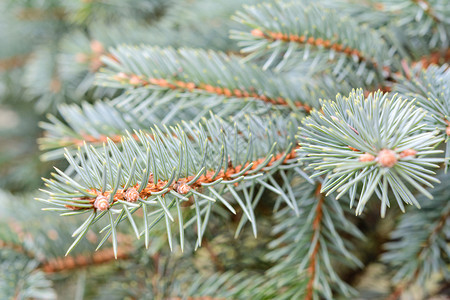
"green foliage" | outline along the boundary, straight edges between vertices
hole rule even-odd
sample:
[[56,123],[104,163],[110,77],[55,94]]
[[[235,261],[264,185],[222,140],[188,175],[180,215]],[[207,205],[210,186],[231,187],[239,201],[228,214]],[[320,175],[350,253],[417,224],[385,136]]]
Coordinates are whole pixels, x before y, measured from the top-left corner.
[[[53,180],[45,180],[51,198],[45,201],[60,208],[55,209],[70,214],[88,213],[88,219],[76,230],[74,246],[100,218],[109,216],[110,224],[101,231],[108,230],[100,246],[112,235],[114,248],[117,248],[116,228],[121,221],[128,218],[138,238],[144,234],[146,247],[149,242],[149,230],[164,217],[166,222],[169,244],[172,248],[171,222],[175,220],[170,211],[177,209],[180,239],[182,248],[184,244],[184,227],[196,220],[199,246],[210,215],[211,205],[218,199],[232,212],[236,213],[235,209],[220,195],[225,191],[229,192],[251,222],[256,236],[255,218],[252,207],[252,201],[255,184],[260,184],[266,188],[284,196],[286,203],[291,206],[293,200],[286,195],[270,174],[280,169],[289,169],[297,166],[296,160],[291,157],[293,148],[296,125],[294,116],[284,119],[277,115],[267,118],[248,117],[244,120],[225,121],[215,116],[197,125],[185,123],[176,127],[152,128],[151,135],[136,131],[139,142],[130,134],[122,138],[122,151],[110,140],[101,152],[92,147],[86,146],[73,157],[69,152],[66,157],[72,168],[65,173],[57,169]],[[196,215],[184,225],[181,204],[192,198]],[[131,215],[139,209],[143,210],[145,216],[155,216],[151,222],[144,216],[144,229],[139,231]],[[108,197],[107,209],[101,209],[95,204],[99,197]],[[239,187],[244,190],[244,200],[236,192],[234,184],[244,182]],[[128,189],[139,194],[132,199],[127,196]],[[76,173],[76,181],[69,176]],[[120,216],[113,220],[115,213]],[[251,187],[250,194],[247,188]]]
[[[347,16],[341,16],[336,11],[325,8],[318,4],[307,4],[300,2],[271,1],[257,6],[245,6],[245,12],[238,12],[235,19],[253,29],[251,32],[232,32],[232,37],[238,39],[243,53],[251,53],[245,59],[256,58],[263,56],[267,58],[263,68],[267,68],[275,63],[278,69],[295,67],[299,62],[307,60],[313,61],[313,68],[317,70],[324,69],[327,64],[332,63],[333,69],[328,65],[326,69],[332,69],[334,74],[340,74],[341,79],[354,74],[358,77],[364,76],[367,85],[378,83],[383,79],[383,67],[391,64],[385,43],[375,31],[352,22]],[[266,22],[272,19],[276,22]]]
[[425,119],[428,128],[432,129],[438,129],[446,144],[446,150],[445,155],[447,168],[450,157],[450,145],[449,140],[450,134],[450,73],[449,66],[445,65],[438,67],[432,65],[423,71],[419,66],[413,69],[412,73],[407,77],[400,78],[394,88],[396,90],[408,97],[416,99],[415,103],[428,112]]
[[[138,98],[134,101],[134,107],[139,106],[141,110],[154,106],[156,99],[165,104],[176,97],[183,98],[206,95],[211,96],[217,102],[230,98],[245,98],[267,102],[276,105],[288,106],[293,110],[306,106],[314,105],[313,100],[308,98],[308,91],[312,86],[306,82],[290,82],[281,76],[277,78],[270,72],[264,72],[256,65],[242,64],[237,57],[218,52],[183,48],[176,50],[170,48],[162,49],[158,47],[134,47],[122,46],[111,50],[112,58],[103,58],[108,68],[99,73],[96,84],[119,88],[145,87],[154,91],[153,96],[143,102]],[[209,101],[203,101],[204,105],[209,109],[213,108]],[[187,100],[185,105],[192,105]],[[215,99],[217,95],[221,96]]]
[[51,281],[47,280],[42,272],[36,270],[37,262],[32,260],[28,260],[24,255],[7,249],[0,249],[0,270],[2,271],[0,274],[0,297],[3,299],[56,299],[56,295],[54,291],[51,287]]
[[445,49],[450,46],[450,9],[447,2],[443,0],[417,1],[402,1],[384,0],[380,2],[381,11],[392,14],[393,25],[397,27],[401,27],[408,38],[416,40],[423,39],[427,42],[429,48],[436,48]]
[[407,185],[410,184],[427,197],[433,198],[421,185],[433,186],[431,182],[440,182],[431,174],[436,174],[429,168],[439,168],[435,163],[442,161],[437,155],[442,151],[433,149],[443,138],[437,137],[438,131],[423,130],[426,124],[421,122],[425,116],[425,111],[415,108],[410,101],[393,96],[389,98],[380,92],[364,97],[362,89],[353,92],[347,97],[337,96],[335,102],[330,101],[322,102],[322,112],[314,111],[303,122],[304,126],[299,135],[301,146],[299,152],[302,156],[301,160],[308,163],[307,168],[315,171],[314,176],[326,175],[322,190],[328,194],[338,191],[337,199],[349,192],[351,200],[350,206],[353,206],[359,186],[362,185],[355,213],[361,214],[374,192],[381,201],[381,216],[385,215],[386,209],[390,204],[388,192],[392,190],[394,197],[402,210],[404,210],[403,202],[421,207]]
[[[363,239],[362,233],[350,222],[349,217],[345,215],[345,209],[332,197],[325,197],[316,190],[319,186],[303,184],[294,191],[301,212],[298,217],[290,210],[285,208],[276,214],[277,224],[274,228],[273,234],[276,238],[268,245],[272,249],[267,256],[276,265],[268,270],[264,276],[268,279],[264,285],[272,286],[274,298],[278,295],[279,290],[284,290],[280,299],[291,299],[308,297],[332,299],[335,293],[349,297],[355,294],[354,290],[340,278],[342,270],[364,266],[352,253],[355,249],[352,239]],[[261,299],[266,292],[262,289]]]
[[[407,211],[409,212],[402,216],[399,223],[391,236],[391,241],[385,244],[387,252],[383,254],[383,260],[391,265],[395,271],[394,282],[415,283],[422,285],[434,274],[441,274],[446,281],[450,280],[450,275],[447,264],[450,254],[450,250],[448,246],[448,240],[450,236],[450,212],[449,191],[448,187],[443,184],[432,191],[434,197],[433,201],[428,201],[422,197],[418,199],[422,204],[422,210]],[[450,175],[440,176],[441,181],[448,183],[450,179]]]
[[[448,175],[435,174],[448,166],[450,147],[448,44],[450,11],[444,0],[415,1],[289,0],[243,1],[179,0],[97,1],[24,0],[0,2],[0,40],[7,41],[0,49],[0,142],[1,187],[16,191],[37,187],[39,173],[48,173],[49,164],[37,163],[37,155],[59,167],[45,178],[44,194],[33,195],[65,218],[41,210],[40,202],[29,202],[30,197],[0,192],[0,298],[43,299],[65,298],[114,299],[130,298],[181,299],[220,297],[227,299],[325,299],[358,297],[357,282],[375,260],[388,266],[387,281],[398,284],[393,295],[414,282],[424,286],[437,272],[448,280]],[[394,199],[403,212],[405,203],[424,207],[399,216],[397,206],[385,213]],[[36,151],[36,137],[44,154]],[[349,215],[355,205],[357,217]],[[387,227],[382,233],[373,228]]]

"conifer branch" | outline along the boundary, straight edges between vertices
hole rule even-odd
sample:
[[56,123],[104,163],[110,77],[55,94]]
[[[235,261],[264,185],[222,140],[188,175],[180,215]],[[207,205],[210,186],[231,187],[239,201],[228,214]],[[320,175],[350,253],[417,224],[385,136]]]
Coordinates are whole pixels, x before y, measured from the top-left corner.
[[[269,169],[275,163],[279,163],[284,164],[295,159],[296,155],[294,148],[289,153],[281,152],[274,155],[267,163],[267,157],[262,157],[256,160],[248,162],[244,165],[230,166],[226,169],[221,169],[218,173],[212,170],[203,175],[199,176],[179,177],[176,183],[172,180],[158,180],[158,183],[154,182],[153,176],[150,177],[149,182],[142,190],[137,197],[145,201],[154,194],[167,194],[173,192],[178,192],[185,187],[190,190],[195,191],[200,189],[204,186],[219,181],[231,181],[235,179],[237,174],[244,176],[254,173],[252,171],[260,169],[262,165]],[[76,201],[81,200],[87,200],[91,206],[73,206],[67,203],[66,207],[72,210],[87,210],[96,209],[95,204],[96,199],[100,196],[110,197],[114,190],[106,190],[102,192],[98,190],[87,190],[87,192],[97,196],[97,198],[88,197],[76,199]],[[118,188],[114,195],[110,207],[119,201],[127,201],[126,190]],[[137,184],[126,189],[135,190],[139,189],[140,185]],[[191,182],[187,187],[187,182]]]
[[[232,91],[225,87],[217,86],[201,83],[197,85],[193,82],[186,82],[181,80],[170,82],[163,78],[151,78],[147,80],[141,76],[134,74],[119,73],[112,78],[122,84],[125,83],[135,87],[159,87],[164,89],[179,90],[182,92],[187,92],[191,93],[195,91],[198,92],[204,92],[230,98],[244,98],[246,99],[251,98],[263,101],[274,105],[289,106],[288,102],[282,97],[270,98],[263,94],[259,94],[255,92],[250,92],[246,90],[241,90],[237,88]],[[305,112],[309,112],[312,108],[308,105],[299,102],[295,102],[294,105],[299,108],[303,109]]]
[[[245,299],[249,297],[259,298],[302,299],[315,299],[321,297],[329,299],[336,295],[342,295],[347,298],[355,293],[339,276],[335,266],[338,264],[347,267],[362,266],[361,262],[350,252],[354,250],[353,239],[363,239],[361,232],[345,217],[343,207],[331,197],[326,197],[320,193],[320,184],[313,185],[303,182],[292,187],[292,192],[299,208],[299,216],[290,207],[286,207],[277,212],[276,216],[277,224],[273,229],[274,240],[269,243],[270,251],[266,258],[275,264],[262,275],[243,275],[244,279],[236,278],[226,280],[216,293],[231,298]],[[224,278],[228,278],[229,274],[224,273]],[[211,293],[211,288],[204,291]]]
[[265,72],[255,65],[241,63],[237,57],[228,56],[223,53],[193,49],[182,49],[176,50],[169,48],[147,47],[143,46],[138,48],[121,46],[110,51],[115,60],[104,58],[103,60],[107,67],[97,76],[97,84],[118,88],[146,87],[155,91],[167,91],[174,90],[188,94],[201,94],[220,96],[217,101],[223,101],[229,98],[237,98],[252,99],[282,106],[286,106],[296,110],[300,108],[308,111],[317,103],[308,97],[311,84],[307,81],[293,84],[269,72]]
[[368,61],[374,65],[378,64],[371,59],[364,57],[358,49],[353,49],[348,46],[343,45],[336,42],[332,44],[329,40],[324,40],[321,38],[314,38],[313,36],[307,37],[303,35],[301,36],[296,35],[292,34],[284,34],[281,32],[264,32],[258,29],[253,29],[251,32],[252,35],[256,37],[262,37],[267,39],[271,41],[282,41],[286,43],[291,42],[297,43],[303,45],[309,45],[330,50],[350,56],[354,56],[357,57],[358,61]]
[[24,299],[30,296],[36,297],[37,295],[41,299],[56,299],[56,294],[52,287],[52,282],[45,277],[45,274],[37,269],[38,262],[34,260],[31,260],[23,254],[7,249],[0,249],[0,269],[2,272],[0,278],[0,298],[5,299]]
[[[426,124],[422,122],[426,113],[420,109],[415,109],[409,101],[394,96],[390,99],[379,91],[365,99],[362,90],[352,91],[348,98],[338,95],[335,102],[323,102],[322,112],[313,110],[309,116],[303,120],[304,127],[300,129],[300,159],[308,164],[307,169],[314,169],[314,176],[326,175],[321,191],[328,194],[338,191],[337,199],[349,192],[351,200],[350,206],[353,206],[358,186],[363,184],[355,214],[361,214],[367,201],[375,193],[381,201],[381,215],[385,216],[386,208],[390,206],[388,191],[393,190],[394,197],[402,210],[404,210],[403,202],[420,207],[416,199],[405,185],[409,184],[428,197],[433,198],[421,185],[433,186],[431,182],[439,182],[429,168],[438,168],[437,162],[443,161],[437,155],[442,151],[433,149],[443,140],[434,129],[425,130]],[[435,157],[428,158],[428,154]]]
[[[398,285],[393,293],[400,294],[406,288],[413,284],[425,285],[426,281],[434,274],[439,273],[443,275],[444,280],[449,280],[450,274],[447,268],[447,264],[450,253],[447,245],[450,231],[450,212],[449,189],[443,184],[431,191],[434,197],[434,201],[425,201],[424,196],[418,200],[424,205],[420,211],[411,211],[401,217],[400,221],[395,230],[391,235],[391,241],[385,244],[387,251],[382,255],[382,260],[395,268],[396,272],[393,278]],[[439,178],[444,182],[448,182],[450,178],[448,174],[443,175]]]
[[[62,121],[52,115],[47,116],[49,121],[40,123],[39,126],[45,130],[44,137],[37,139],[41,150],[46,151],[41,157],[45,160],[60,159],[64,154],[64,147],[71,151],[73,151],[83,146],[85,142],[98,147],[109,140],[116,143],[120,142],[123,135],[134,130],[144,130],[149,128],[152,123],[161,124],[156,119],[150,118],[145,122],[138,121],[134,115],[123,111],[106,102],[98,102],[91,104],[85,102],[80,105],[59,105],[59,111]],[[130,134],[136,141],[138,138],[136,134]]]
[[448,167],[450,156],[450,89],[448,88],[450,84],[450,72],[449,65],[445,64],[439,67],[432,65],[426,69],[422,69],[420,65],[416,66],[406,77],[398,76],[397,83],[394,87],[394,90],[408,97],[416,99],[416,104],[428,112],[425,118],[428,130],[439,129],[439,134],[446,143],[445,160],[445,166]]
[[[59,170],[52,180],[45,180],[50,198],[42,201],[61,207],[59,210],[75,213],[89,212],[89,217],[76,232],[77,237],[82,238],[81,232],[86,232],[94,221],[105,215],[109,215],[111,223],[103,229],[108,230],[101,244],[112,234],[113,244],[117,249],[116,227],[122,220],[129,219],[138,236],[145,234],[146,245],[148,245],[149,231],[163,217],[173,222],[172,208],[180,209],[180,202],[187,202],[191,206],[195,206],[197,226],[199,247],[207,219],[202,218],[205,213],[206,218],[211,208],[211,201],[220,200],[230,211],[235,212],[228,202],[220,194],[230,192],[249,220],[254,224],[254,217],[247,198],[241,199],[236,190],[250,184],[261,184],[279,194],[284,194],[283,189],[270,181],[270,174],[278,170],[297,167],[294,149],[294,136],[296,128],[296,116],[281,120],[277,115],[265,118],[248,117],[246,121],[226,122],[213,115],[209,121],[204,120],[200,125],[186,124],[168,129],[155,127],[151,130],[152,136],[138,131],[139,143],[132,137],[123,137],[120,149],[110,140],[103,151],[86,146],[73,157],[67,153],[66,157],[73,169],[78,175],[73,178]],[[155,206],[159,208],[151,214],[160,213],[151,225],[145,221],[144,231],[140,234],[131,213],[143,208],[144,216],[148,214],[148,209]],[[112,218],[113,214],[120,214],[115,222]],[[169,245],[172,244],[168,223]],[[181,241],[183,245],[183,234],[180,230]],[[267,128],[261,124],[271,124]]]
[[[291,1],[271,1],[255,6],[244,6],[244,12],[238,12],[233,19],[251,28],[251,32],[239,31],[231,31],[231,38],[238,40],[243,52],[248,53],[247,60],[263,57],[266,61],[263,68],[266,69],[275,64],[277,70],[294,68],[307,59],[314,61],[314,67],[319,70],[325,65],[334,65],[333,74],[345,73],[349,76],[354,76],[344,68],[354,69],[359,75],[367,77],[366,84],[381,83],[383,76],[383,68],[389,65],[387,49],[384,41],[372,30],[358,25],[336,11],[316,3],[307,4]],[[283,23],[276,22],[283,19]],[[276,20],[268,23],[267,20]]]

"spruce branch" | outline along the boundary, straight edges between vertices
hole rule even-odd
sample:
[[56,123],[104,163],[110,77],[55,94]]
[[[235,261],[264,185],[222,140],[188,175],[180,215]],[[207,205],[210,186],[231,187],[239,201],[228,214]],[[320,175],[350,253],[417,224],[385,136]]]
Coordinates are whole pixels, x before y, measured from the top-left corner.
[[450,10],[446,1],[438,0],[406,0],[400,1],[384,0],[382,2],[383,6],[382,10],[392,15],[392,19],[394,24],[402,29],[404,35],[416,39],[419,37],[427,40],[429,48],[447,49],[450,44],[450,36],[449,32],[450,24],[449,18],[450,14]]
[[326,197],[320,193],[320,184],[309,184],[302,180],[293,186],[293,191],[299,210],[299,216],[287,206],[276,213],[277,225],[273,229],[274,240],[269,243],[270,251],[266,258],[274,264],[263,274],[253,273],[247,274],[243,272],[236,274],[232,272],[226,272],[206,278],[202,277],[196,278],[189,284],[194,287],[188,291],[188,296],[215,295],[229,299],[273,299],[316,299],[320,297],[328,299],[341,295],[347,298],[355,295],[355,291],[342,280],[336,269],[362,267],[361,263],[351,251],[355,251],[354,240],[365,238],[355,225],[351,223],[345,215],[345,208],[331,197]]
[[[244,105],[237,103],[233,104],[229,102],[212,107],[205,102],[216,102],[211,97],[207,99],[200,97],[189,99],[185,108],[167,103],[163,107],[156,105],[148,110],[143,111],[139,105],[135,110],[127,110],[127,98],[131,97],[136,100],[144,99],[143,102],[147,101],[145,92],[139,97],[128,94],[110,100],[98,101],[92,104],[83,101],[81,105],[73,104],[65,104],[59,106],[60,119],[52,115],[47,115],[48,121],[38,123],[45,131],[43,137],[38,139],[40,149],[46,152],[41,155],[42,160],[52,160],[62,158],[66,149],[73,153],[86,142],[95,147],[101,147],[108,139],[120,145],[121,137],[134,130],[139,130],[151,135],[149,129],[152,125],[175,124],[182,121],[179,114],[197,123],[204,117],[208,117],[210,113],[207,109],[216,112],[219,117],[233,115],[238,118],[250,112],[254,115],[263,115],[268,113],[268,107],[259,107],[248,103]],[[194,108],[196,103],[207,106],[200,111]],[[136,141],[140,138],[135,134],[130,134]],[[234,113],[240,109],[240,113]]]
[[335,101],[323,101],[322,112],[314,110],[305,118],[298,137],[301,145],[299,152],[301,160],[307,163],[307,169],[314,170],[314,176],[325,175],[322,191],[328,194],[338,191],[337,199],[349,192],[352,206],[355,200],[358,188],[362,186],[355,214],[362,214],[365,205],[374,193],[381,201],[381,215],[385,216],[386,208],[390,206],[388,190],[391,190],[400,208],[404,210],[403,202],[421,207],[408,186],[410,185],[429,198],[432,198],[431,194],[423,188],[422,184],[433,187],[432,182],[440,183],[429,168],[438,168],[437,162],[443,161],[436,155],[442,152],[434,149],[443,139],[438,136],[438,131],[426,130],[426,124],[422,122],[426,114],[422,109],[417,109],[408,101],[394,95],[389,99],[387,94],[377,92],[365,98],[362,90],[353,91],[348,97],[338,95]]
[[[0,251],[8,249],[12,250],[18,254],[26,256],[30,264],[35,264],[35,270],[41,270],[45,273],[51,273],[82,268],[90,265],[103,264],[115,259],[114,251],[111,246],[105,249],[92,253],[97,240],[96,235],[92,232],[87,233],[87,240],[82,243],[70,256],[64,256],[65,253],[64,248],[71,240],[70,235],[77,228],[78,224],[82,219],[79,217],[72,220],[66,220],[59,222],[54,220],[48,221],[49,214],[40,210],[41,206],[35,201],[25,195],[21,197],[15,196],[0,190],[0,205],[1,211],[0,215],[1,219],[0,224]],[[118,250],[117,259],[127,259],[135,250],[128,234],[121,234],[117,236],[121,243],[121,247]],[[19,212],[15,210],[18,202],[30,209]],[[0,266],[0,274],[5,271]],[[102,228],[97,226],[97,231]]]
[[417,105],[421,107],[428,112],[425,119],[427,126],[430,130],[437,129],[440,135],[444,140],[446,144],[445,159],[446,168],[448,167],[450,156],[450,145],[449,141],[450,137],[450,72],[449,65],[444,64],[440,67],[432,65],[426,69],[422,69],[420,65],[416,66],[407,77],[398,77],[398,83],[394,86],[394,90],[410,98],[415,98]]
[[439,177],[444,184],[437,187],[431,192],[434,197],[433,201],[427,201],[422,197],[418,199],[424,205],[420,211],[411,211],[401,217],[400,221],[395,230],[391,235],[391,241],[385,244],[387,252],[383,254],[382,260],[387,263],[396,270],[393,279],[398,285],[397,293],[413,284],[417,284],[424,287],[426,282],[434,274],[439,273],[443,275],[444,280],[449,280],[450,274],[448,271],[448,260],[450,255],[450,251],[448,247],[448,240],[450,237],[450,202],[448,201],[450,194],[447,185],[450,179],[449,175],[446,174]]
[[[152,124],[161,124],[157,118],[149,118],[145,123],[137,121],[134,115],[123,111],[115,107],[108,102],[104,101],[99,101],[91,105],[85,101],[79,105],[59,105],[59,111],[62,121],[52,115],[47,116],[49,121],[40,123],[39,126],[45,130],[44,136],[38,140],[41,150],[46,151],[41,157],[45,160],[53,160],[63,157],[65,148],[72,152],[83,146],[85,142],[100,148],[108,139],[118,144],[127,131],[148,129]],[[130,135],[137,140],[138,138],[136,134]]]
[[5,299],[36,299],[49,300],[56,299],[56,294],[52,287],[51,281],[47,279],[42,271],[37,270],[38,262],[30,259],[24,255],[8,249],[0,249],[0,298]]
[[230,98],[241,98],[260,101],[279,106],[287,106],[294,110],[302,109],[308,112],[315,103],[308,96],[309,85],[305,82],[289,85],[282,78],[278,78],[269,72],[264,72],[255,65],[241,63],[237,57],[224,55],[225,53],[192,49],[175,49],[143,46],[138,47],[121,46],[110,51],[116,59],[103,58],[104,63],[108,66],[97,76],[97,84],[118,88],[124,88],[145,87],[157,92],[169,91],[173,90],[179,93],[202,95],[220,95],[218,101]]
[[[346,66],[364,73],[369,85],[374,80],[381,81],[383,68],[389,64],[386,44],[376,32],[367,28],[359,27],[348,18],[340,16],[338,12],[324,7],[319,4],[304,4],[299,2],[285,1],[272,1],[255,6],[244,6],[244,12],[236,13],[235,20],[252,28],[251,32],[231,31],[231,37],[238,40],[243,52],[251,54],[245,59],[266,57],[265,69],[276,63],[278,70],[287,65],[309,58],[319,61],[318,65],[332,62],[335,66],[334,73],[343,73]],[[281,24],[278,20],[283,20]]]
[[273,232],[278,237],[269,246],[273,249],[267,256],[277,264],[268,270],[266,275],[273,284],[280,278],[285,278],[285,283],[276,285],[283,290],[284,299],[304,297],[306,299],[315,299],[320,296],[329,299],[333,298],[333,294],[337,293],[349,297],[356,292],[338,277],[336,265],[341,264],[347,268],[362,267],[361,262],[350,252],[354,250],[352,239],[360,239],[364,236],[348,219],[344,214],[345,210],[341,206],[333,197],[326,197],[320,192],[321,184],[310,185],[306,184],[296,186],[295,192],[301,213],[298,218],[286,209],[281,210],[276,216],[278,223]]
[[[139,137],[139,143],[130,135],[122,139],[121,150],[109,140],[103,151],[86,146],[73,157],[67,152],[66,157],[76,175],[72,176],[59,170],[53,175],[54,179],[45,180],[50,198],[42,200],[57,207],[57,210],[71,214],[87,213],[89,216],[74,234],[77,238],[69,251],[82,237],[93,224],[103,217],[109,217],[111,223],[103,229],[106,233],[100,245],[104,243],[108,237],[112,236],[114,246],[117,250],[117,237],[116,227],[124,220],[128,218],[138,237],[145,234],[145,243],[148,247],[149,231],[160,220],[165,219],[169,242],[172,248],[171,224],[175,219],[172,211],[176,208],[180,227],[181,246],[184,242],[183,227],[193,223],[197,225],[198,243],[199,247],[210,213],[212,203],[219,199],[231,212],[235,213],[234,209],[221,194],[229,192],[251,222],[256,223],[248,194],[242,199],[236,190],[251,185],[260,184],[280,194],[284,194],[283,190],[270,181],[270,174],[278,170],[297,167],[294,149],[295,141],[296,116],[282,119],[277,114],[269,117],[249,117],[245,120],[225,121],[213,115],[209,121],[205,120],[198,125],[185,123],[176,127],[166,128],[153,127],[152,135],[136,132]],[[182,202],[185,202],[195,210],[195,216],[183,226]],[[142,208],[144,215],[144,229],[140,232],[131,214]],[[148,216],[157,216],[150,224]],[[115,214],[120,215],[113,220]]]

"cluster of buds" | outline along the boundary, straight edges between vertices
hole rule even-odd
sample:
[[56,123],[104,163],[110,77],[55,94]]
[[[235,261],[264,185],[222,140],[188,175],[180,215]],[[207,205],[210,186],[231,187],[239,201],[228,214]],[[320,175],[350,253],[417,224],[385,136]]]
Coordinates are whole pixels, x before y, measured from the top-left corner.
[[109,202],[107,197],[103,195],[98,195],[93,205],[97,210],[104,211],[108,210],[110,206]]
[[139,193],[135,188],[131,187],[132,188],[128,188],[124,194],[124,199],[128,202],[136,202],[139,198]]
[[386,167],[390,168],[394,166],[397,162],[399,158],[403,158],[411,156],[414,157],[417,153],[417,151],[413,149],[407,149],[398,154],[395,151],[387,149],[384,149],[379,152],[377,157],[371,154],[366,152],[359,157],[359,161],[364,162],[371,162],[376,160],[382,167]]

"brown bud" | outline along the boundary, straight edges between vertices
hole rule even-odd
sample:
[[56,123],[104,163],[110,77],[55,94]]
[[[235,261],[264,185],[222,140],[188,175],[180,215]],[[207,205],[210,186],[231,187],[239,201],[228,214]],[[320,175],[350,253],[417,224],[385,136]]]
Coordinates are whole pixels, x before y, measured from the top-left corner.
[[215,93],[219,94],[219,95],[223,94],[223,91],[221,87],[215,87]]
[[253,29],[251,32],[252,35],[258,37],[264,37],[264,34],[261,30],[257,29]]
[[240,97],[242,96],[242,91],[238,89],[234,89],[234,91],[233,91],[235,96]]
[[93,52],[97,54],[100,54],[104,52],[104,48],[101,42],[97,41],[98,40],[94,40],[90,42],[90,47]]
[[370,162],[375,160],[375,156],[371,155],[372,154],[365,152],[367,153],[362,154],[359,159],[362,162]]
[[123,72],[120,72],[114,76],[115,79],[120,80],[128,79],[128,75],[127,74]]
[[224,88],[223,91],[224,95],[228,97],[231,97],[232,96],[232,92],[227,88]]
[[446,129],[446,134],[450,136],[450,124]]
[[99,210],[101,211],[105,211],[109,209],[109,202],[107,197],[103,195],[98,195],[94,203],[94,207]]
[[135,188],[131,187],[132,188],[128,188],[126,192],[124,193],[124,197],[126,201],[131,202],[135,202],[137,201],[139,197],[139,193],[138,192]]
[[414,156],[417,154],[417,151],[413,149],[407,149],[405,150],[400,153],[400,157],[401,157]]
[[387,149],[382,149],[378,154],[378,162],[379,162],[381,166],[390,168],[394,166],[397,162],[397,155],[394,151]]
[[132,75],[129,81],[129,83],[133,85],[137,85],[140,84],[141,80],[139,77],[140,76],[134,75]]
[[214,87],[212,85],[206,84],[208,85],[205,85],[204,89],[209,92],[214,93],[215,91]]
[[187,82],[189,83],[186,83],[186,88],[190,90],[194,89],[196,87],[195,83],[191,82]]
[[155,78],[149,78],[149,83],[154,85],[158,85],[159,84],[159,80]]

